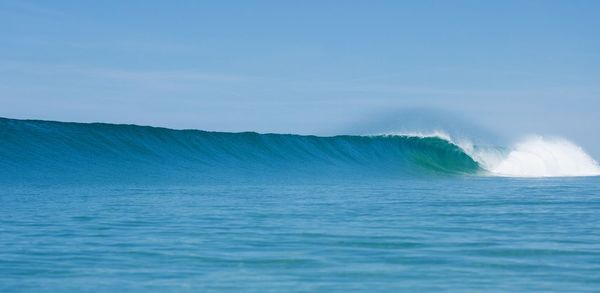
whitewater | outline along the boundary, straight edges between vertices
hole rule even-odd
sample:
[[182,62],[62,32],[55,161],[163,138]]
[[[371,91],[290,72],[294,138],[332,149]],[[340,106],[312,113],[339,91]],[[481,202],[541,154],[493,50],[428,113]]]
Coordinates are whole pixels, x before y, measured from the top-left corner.
[[526,137],[512,146],[504,147],[485,145],[475,145],[471,140],[463,138],[459,139],[454,139],[447,133],[443,131],[435,131],[430,133],[413,132],[405,133],[396,133],[391,135],[411,137],[436,137],[447,141],[459,147],[479,164],[486,171],[485,175],[513,177],[561,177],[594,176],[600,175],[600,165],[580,147],[564,138],[554,137],[548,138],[538,135],[531,135]]

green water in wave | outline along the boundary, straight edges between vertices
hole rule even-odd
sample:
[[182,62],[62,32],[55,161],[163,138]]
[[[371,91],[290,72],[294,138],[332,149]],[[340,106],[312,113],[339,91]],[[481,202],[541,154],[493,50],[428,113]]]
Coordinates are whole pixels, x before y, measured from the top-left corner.
[[0,143],[0,179],[56,178],[63,180],[67,177],[71,180],[141,178],[184,180],[188,178],[225,178],[273,176],[381,176],[392,177],[455,174],[475,174],[480,171],[478,164],[457,146],[441,138],[434,137],[382,136],[340,136],[326,137],[283,134],[233,133],[170,129],[129,125],[65,123],[58,122],[0,119],[0,132],[2,136]]

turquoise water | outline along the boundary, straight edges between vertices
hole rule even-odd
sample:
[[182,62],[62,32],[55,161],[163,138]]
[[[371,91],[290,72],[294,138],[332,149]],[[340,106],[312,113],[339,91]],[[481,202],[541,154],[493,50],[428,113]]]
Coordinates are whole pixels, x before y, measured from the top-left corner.
[[477,163],[456,145],[437,137],[377,136],[344,136],[326,137],[274,134],[209,132],[194,130],[178,130],[130,125],[65,123],[55,122],[0,119],[0,182],[35,181],[70,183],[126,182],[149,183],[161,182],[170,184],[177,183],[252,180],[268,178],[289,179],[341,178],[370,176],[374,178],[399,178],[432,174],[474,174],[481,171]]
[[328,138],[272,135],[187,132],[129,126],[66,124],[5,119],[0,121],[0,278],[0,292],[120,291],[255,291],[491,291],[566,291],[597,292],[600,288],[600,177],[521,179],[484,176],[481,167],[459,149],[439,139],[379,137],[344,137]]
[[596,178],[577,179],[525,180],[459,178],[384,182],[346,182],[315,184],[213,185],[198,186],[126,187],[109,186],[68,188],[47,186],[3,188],[0,194],[0,291],[202,291],[206,290],[251,291],[348,291],[440,290],[557,291],[597,291],[600,285],[600,180]]

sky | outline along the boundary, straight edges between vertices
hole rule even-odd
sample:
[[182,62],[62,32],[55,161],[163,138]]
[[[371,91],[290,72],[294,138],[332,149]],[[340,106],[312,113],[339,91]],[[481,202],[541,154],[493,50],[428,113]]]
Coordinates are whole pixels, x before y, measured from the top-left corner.
[[600,160],[600,6],[600,1],[426,1],[55,1],[0,0],[0,117],[87,122],[129,123],[158,126],[224,131],[253,131],[329,135],[345,132],[355,126],[395,114],[401,116],[411,109],[431,109],[467,120],[479,127],[510,137],[534,134],[565,137],[577,142]]

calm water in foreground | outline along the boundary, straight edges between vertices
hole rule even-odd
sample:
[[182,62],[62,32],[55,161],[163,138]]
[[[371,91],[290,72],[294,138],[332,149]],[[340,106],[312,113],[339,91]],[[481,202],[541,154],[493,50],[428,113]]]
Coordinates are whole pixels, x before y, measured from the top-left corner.
[[257,291],[424,291],[600,291],[600,178],[516,179],[469,177],[374,181],[294,182],[145,186],[108,185],[104,186],[19,186],[3,185],[0,189],[0,291],[54,292],[61,291]]

